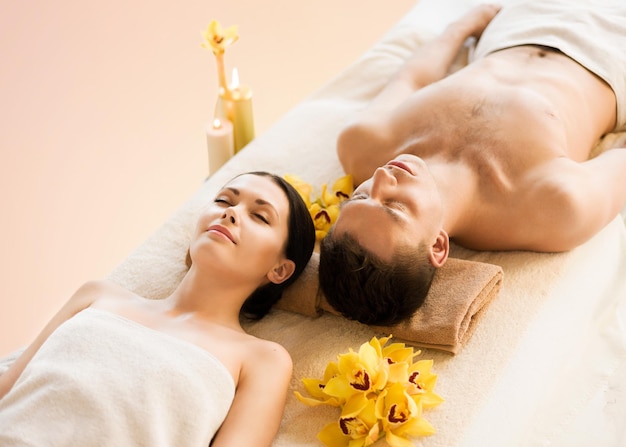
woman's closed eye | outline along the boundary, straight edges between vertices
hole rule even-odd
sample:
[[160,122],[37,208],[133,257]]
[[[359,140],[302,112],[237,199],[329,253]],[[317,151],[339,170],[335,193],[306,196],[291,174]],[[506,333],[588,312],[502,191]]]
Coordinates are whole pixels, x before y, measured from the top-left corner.
[[254,217],[258,219],[264,223],[269,225],[269,219],[262,214],[258,213],[252,213],[253,217]]

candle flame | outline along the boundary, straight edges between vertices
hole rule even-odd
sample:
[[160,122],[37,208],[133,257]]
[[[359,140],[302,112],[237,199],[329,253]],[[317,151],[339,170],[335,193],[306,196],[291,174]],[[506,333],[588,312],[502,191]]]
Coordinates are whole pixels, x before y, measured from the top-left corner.
[[220,129],[222,127],[222,123],[220,119],[219,118],[215,118],[213,121],[213,128],[216,129]]
[[239,82],[240,84],[238,72],[237,68],[233,68],[232,73],[230,89],[235,89],[239,87]]

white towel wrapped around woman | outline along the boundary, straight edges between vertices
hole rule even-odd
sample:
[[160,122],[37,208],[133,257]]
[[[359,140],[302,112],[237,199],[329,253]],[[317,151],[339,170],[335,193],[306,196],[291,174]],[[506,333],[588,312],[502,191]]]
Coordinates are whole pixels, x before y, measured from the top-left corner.
[[10,392],[0,402],[0,446],[93,446],[207,446],[225,418],[235,394],[234,380],[226,367],[207,351],[193,344],[147,327],[104,310],[87,308],[61,325],[47,340],[30,362]]

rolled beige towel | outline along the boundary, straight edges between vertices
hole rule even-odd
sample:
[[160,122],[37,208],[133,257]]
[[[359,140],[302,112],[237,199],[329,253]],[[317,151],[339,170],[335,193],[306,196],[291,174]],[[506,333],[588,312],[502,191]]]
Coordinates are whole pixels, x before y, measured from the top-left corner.
[[[480,262],[451,258],[444,265],[436,271],[430,290],[423,305],[408,319],[396,325],[384,326],[371,326],[377,330],[387,332],[418,346],[446,351],[456,354],[467,342],[471,336],[486,307],[498,295],[502,282],[503,272],[500,266]],[[321,315],[324,311],[339,315],[327,302],[319,286],[318,276],[319,254],[314,253],[306,268],[296,282],[286,289],[276,308],[313,317]]]

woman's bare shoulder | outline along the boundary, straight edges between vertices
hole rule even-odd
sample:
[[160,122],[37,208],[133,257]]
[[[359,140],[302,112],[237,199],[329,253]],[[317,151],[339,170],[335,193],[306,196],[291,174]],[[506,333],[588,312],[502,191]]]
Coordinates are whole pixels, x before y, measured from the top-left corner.
[[271,371],[282,370],[290,374],[293,366],[291,356],[285,347],[278,343],[270,340],[258,338],[249,334],[245,343],[246,358],[248,359],[247,364],[255,367],[262,365],[267,370]]
[[99,300],[106,299],[127,299],[133,297],[137,297],[137,295],[129,290],[115,283],[108,280],[90,280],[82,285],[71,299],[86,300],[92,304]]

